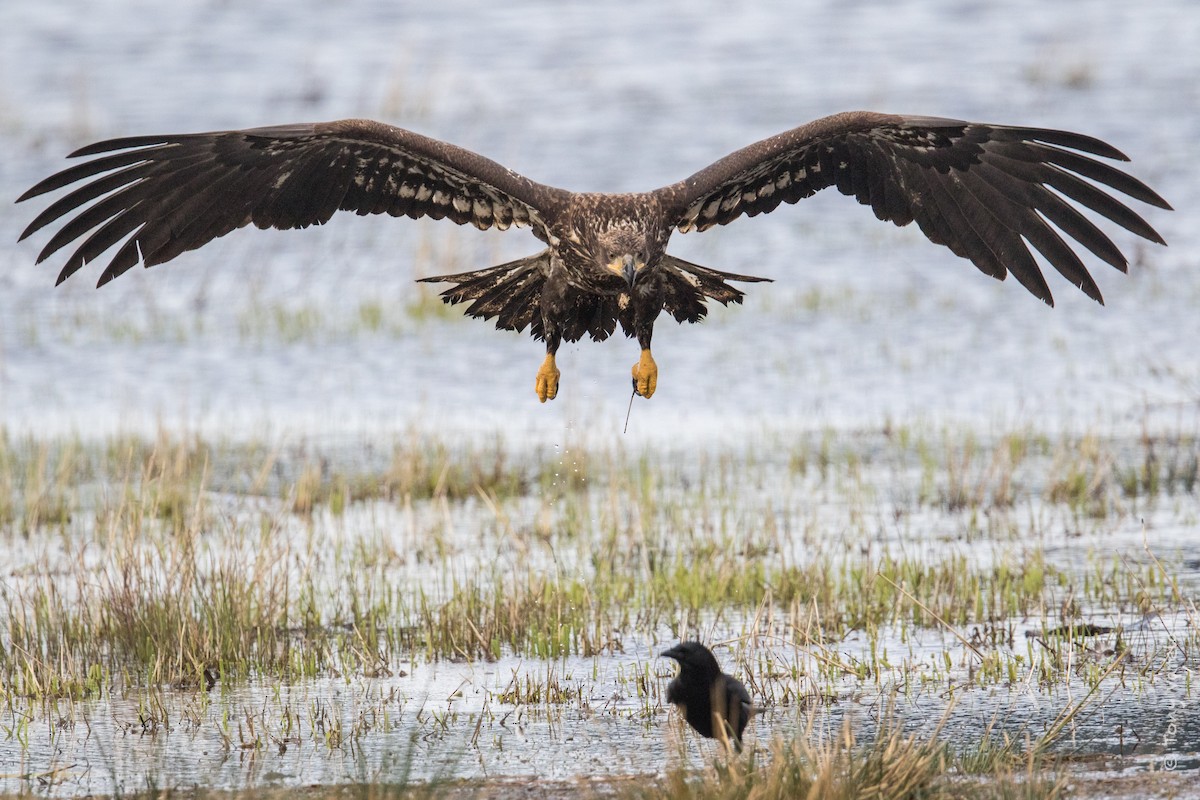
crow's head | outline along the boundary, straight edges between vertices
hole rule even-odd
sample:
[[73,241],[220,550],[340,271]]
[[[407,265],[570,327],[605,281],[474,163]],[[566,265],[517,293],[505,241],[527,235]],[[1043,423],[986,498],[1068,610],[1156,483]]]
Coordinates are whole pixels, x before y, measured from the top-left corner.
[[711,651],[702,643],[694,641],[683,642],[659,655],[676,660],[680,665],[680,677],[696,675],[698,678],[711,680],[721,674],[719,665]]

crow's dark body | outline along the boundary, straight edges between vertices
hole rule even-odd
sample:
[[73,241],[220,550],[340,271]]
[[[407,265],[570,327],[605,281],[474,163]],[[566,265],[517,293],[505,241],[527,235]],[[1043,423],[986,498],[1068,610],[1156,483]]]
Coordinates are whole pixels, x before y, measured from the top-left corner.
[[711,651],[700,642],[684,642],[661,654],[678,662],[681,670],[668,686],[667,700],[678,707],[691,727],[706,738],[727,739],[740,751],[744,729],[755,710],[745,686],[731,675],[723,673]]

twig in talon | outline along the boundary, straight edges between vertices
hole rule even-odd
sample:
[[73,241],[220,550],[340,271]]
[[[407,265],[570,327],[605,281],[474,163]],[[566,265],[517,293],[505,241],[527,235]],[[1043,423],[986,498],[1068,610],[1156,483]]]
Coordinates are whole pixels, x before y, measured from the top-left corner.
[[627,410],[627,415],[623,432],[623,434],[627,433],[628,425],[634,398],[637,394],[636,385],[636,380],[633,380],[634,387],[630,397],[629,406]]

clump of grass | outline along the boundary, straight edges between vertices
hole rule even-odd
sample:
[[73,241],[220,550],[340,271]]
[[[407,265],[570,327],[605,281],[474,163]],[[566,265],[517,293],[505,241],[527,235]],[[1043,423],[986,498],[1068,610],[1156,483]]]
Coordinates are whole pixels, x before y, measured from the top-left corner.
[[991,453],[986,453],[974,436],[966,435],[961,442],[951,446],[945,458],[946,485],[942,493],[942,502],[951,512],[966,509],[1006,509],[1013,506],[1020,488],[1015,475],[1029,451],[1029,441],[1022,434],[1010,434],[999,439],[991,448]]
[[[393,642],[402,649],[422,650],[428,659],[455,657],[495,659],[508,652],[541,658],[607,653],[621,644],[620,630],[654,630],[682,619],[698,620],[713,612],[736,613],[768,610],[786,620],[803,620],[812,609],[821,620],[822,637],[840,638],[855,630],[876,631],[886,625],[937,627],[1028,615],[1044,603],[1050,570],[1036,553],[1016,564],[1002,564],[986,569],[971,568],[961,556],[934,563],[899,557],[820,559],[804,564],[770,568],[760,560],[747,564],[735,549],[716,545],[684,550],[677,555],[646,560],[643,564],[598,562],[596,573],[548,576],[535,571],[497,570],[454,585],[447,600],[438,604],[422,593],[396,610],[401,620]],[[863,678],[886,669],[885,657],[861,666]],[[798,622],[786,634],[798,637],[808,626]],[[1001,629],[1002,638],[1011,641],[1011,631]]]
[[75,585],[63,585],[61,577],[47,574],[33,579],[19,597],[6,597],[8,650],[0,654],[0,676],[9,693],[34,697],[78,697],[96,694],[102,687],[96,677],[124,674],[134,683],[162,684],[182,682],[204,686],[206,671],[232,677],[260,668],[272,673],[285,672],[291,662],[286,623],[289,611],[287,573],[273,566],[281,554],[268,549],[233,551],[212,563],[196,541],[197,529],[187,528],[175,533],[188,539],[179,547],[143,548],[131,541],[113,541],[110,563],[99,569],[82,571],[73,577]]
[[1134,452],[1118,453],[1116,444],[1091,435],[1064,443],[1055,456],[1045,496],[1052,502],[1067,504],[1078,516],[1101,520],[1110,516],[1121,499],[1135,502],[1152,501],[1164,494],[1195,494],[1200,467],[1200,448],[1194,436],[1142,436]]
[[544,675],[519,674],[515,669],[511,680],[504,690],[492,696],[496,701],[513,706],[560,705],[583,701],[585,697],[583,687],[578,684],[570,684],[559,672],[553,661],[547,668]]
[[1157,437],[1146,434],[1140,439],[1141,455],[1123,468],[1118,469],[1123,496],[1131,500],[1145,499],[1152,500],[1161,494],[1194,493],[1200,468],[1200,445],[1192,436]]
[[1066,504],[1077,514],[1094,519],[1101,519],[1108,516],[1110,509],[1109,489],[1115,479],[1113,454],[1094,436],[1087,436],[1065,446],[1056,457],[1047,491],[1047,497],[1051,502]]
[[106,472],[124,475],[124,487],[132,502],[124,507],[146,518],[162,520],[173,530],[180,530],[194,522],[201,525],[213,447],[196,437],[187,437],[177,440],[161,433],[153,442],[129,438],[113,440],[108,444]]
[[539,658],[550,659],[573,654],[592,655],[609,650],[614,642],[611,631],[619,629],[610,609],[598,607],[587,583],[578,579],[554,580],[537,574],[508,580],[486,580],[457,588],[446,602],[432,605],[422,593],[410,610],[412,623],[400,629],[409,635],[404,643],[414,649],[423,650],[428,658],[460,657],[494,659],[506,652],[520,653]]
[[482,494],[498,500],[526,494],[531,482],[530,467],[512,463],[510,456],[499,441],[490,449],[452,449],[444,444],[412,442],[393,446],[390,462],[382,471],[363,465],[353,470],[333,468],[326,460],[304,461],[293,485],[283,487],[290,495],[292,512],[309,515],[318,507],[328,506],[334,514],[340,514],[351,504],[374,500],[406,501],[436,499],[459,501]]
[[28,535],[40,528],[64,529],[71,521],[91,514],[105,516],[124,501],[108,502],[114,493],[137,498],[137,507],[125,507],[134,517],[172,521],[176,525],[201,508],[213,460],[218,454],[218,446],[195,437],[173,437],[163,433],[152,439],[122,436],[97,443],[85,443],[79,439],[15,441],[0,431],[0,526]]
[[1066,780],[1036,768],[1031,758],[1023,771],[1015,771],[1006,760],[992,760],[986,773],[965,777],[964,763],[957,760],[947,746],[937,740],[937,732],[928,737],[903,733],[895,720],[884,720],[871,740],[857,743],[847,726],[838,736],[814,743],[810,731],[793,740],[775,739],[766,754],[717,761],[711,769],[699,774],[685,768],[677,768],[646,786],[619,793],[618,797],[652,800],[657,797],[690,800],[761,800],[805,798],[896,800],[946,800],[964,798],[1055,798],[1065,795]]
[[26,536],[41,527],[61,529],[69,523],[75,502],[73,486],[87,475],[87,465],[77,442],[69,441],[60,446],[30,439],[15,443],[6,432],[0,430],[0,527],[12,529]]

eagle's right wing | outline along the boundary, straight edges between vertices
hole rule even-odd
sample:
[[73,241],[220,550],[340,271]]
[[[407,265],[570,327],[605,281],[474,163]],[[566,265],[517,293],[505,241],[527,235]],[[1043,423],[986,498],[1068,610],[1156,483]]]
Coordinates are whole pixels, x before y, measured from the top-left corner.
[[1083,263],[1058,231],[1066,234],[1102,260],[1124,271],[1128,261],[1112,241],[1067,200],[1097,213],[1149,241],[1164,241],[1141,217],[1107,192],[1109,188],[1151,205],[1169,210],[1168,203],[1137,179],[1091,156],[1128,161],[1120,151],[1092,137],[1069,132],[867,112],[849,112],[820,119],[737,150],[683,181],[656,191],[664,205],[673,211],[667,218],[679,231],[701,230],[770,211],[831,186],[871,207],[878,218],[902,225],[915,221],[929,239],[972,261],[981,271],[1001,279],[1010,271],[1031,293],[1051,304],[1051,293],[1030,250],[1030,244],[1073,284],[1099,302],[1102,295]]

